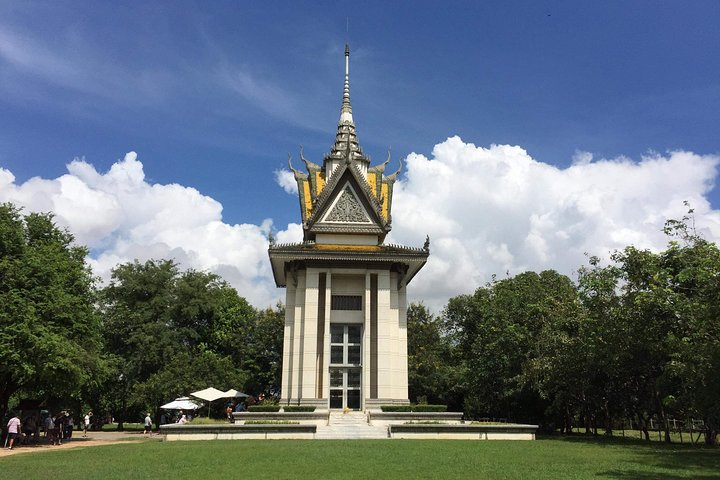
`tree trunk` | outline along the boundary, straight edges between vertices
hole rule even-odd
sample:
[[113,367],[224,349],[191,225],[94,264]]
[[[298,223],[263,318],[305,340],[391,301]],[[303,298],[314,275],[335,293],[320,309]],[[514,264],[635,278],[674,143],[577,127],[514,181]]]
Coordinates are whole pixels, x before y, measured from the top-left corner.
[[714,423],[706,420],[705,423],[705,433],[704,431],[705,439],[705,444],[708,446],[717,446],[717,440],[718,430]]
[[570,415],[570,411],[568,406],[566,404],[564,414],[564,425],[565,433],[567,434],[571,434],[572,432],[572,419]]
[[6,385],[0,391],[0,413],[4,418],[7,413],[8,415],[9,400],[13,393],[17,392],[18,386],[11,381],[10,375],[5,375],[2,382],[0,382],[0,385]]
[[591,421],[590,416],[587,412],[584,416],[585,434],[590,436],[591,432]]
[[648,423],[646,418],[644,414],[639,414],[638,416],[639,422],[639,426],[643,436],[644,436],[646,441],[650,442],[650,438],[648,428]]
[[612,418],[610,412],[609,405],[609,401],[605,400],[603,405],[605,420],[605,436],[613,436],[612,425]]
[[665,415],[664,408],[660,396],[660,392],[656,390],[655,393],[655,398],[658,409],[660,416],[659,420],[663,426],[664,432],[664,441],[667,443],[671,443],[671,440],[668,421]]

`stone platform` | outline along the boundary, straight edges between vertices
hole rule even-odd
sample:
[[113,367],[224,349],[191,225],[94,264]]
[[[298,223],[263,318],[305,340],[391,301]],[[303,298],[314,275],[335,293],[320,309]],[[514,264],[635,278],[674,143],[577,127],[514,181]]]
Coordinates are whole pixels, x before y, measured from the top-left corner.
[[[298,439],[338,439],[349,440],[372,439],[401,439],[534,440],[538,426],[517,424],[462,424],[462,413],[396,412],[388,413],[374,412],[324,412],[255,412],[234,414],[235,423],[200,425],[184,424],[161,425],[161,431],[167,441],[196,440]],[[246,421],[289,421],[301,423],[289,423],[245,424]]]

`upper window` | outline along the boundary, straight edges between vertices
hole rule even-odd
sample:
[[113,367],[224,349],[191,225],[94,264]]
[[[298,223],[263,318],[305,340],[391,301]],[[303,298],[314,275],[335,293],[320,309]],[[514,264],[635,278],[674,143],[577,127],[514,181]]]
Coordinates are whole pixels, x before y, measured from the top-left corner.
[[331,310],[362,310],[362,296],[348,295],[331,295]]

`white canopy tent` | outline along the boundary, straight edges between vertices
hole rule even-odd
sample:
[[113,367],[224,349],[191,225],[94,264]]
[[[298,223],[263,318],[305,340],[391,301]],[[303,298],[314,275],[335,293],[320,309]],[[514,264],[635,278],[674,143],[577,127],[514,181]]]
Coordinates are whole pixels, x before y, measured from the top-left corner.
[[249,395],[234,389],[230,389],[225,392],[222,393],[224,393],[224,397],[222,398],[245,398],[249,397]]
[[161,409],[170,410],[194,410],[199,409],[200,405],[193,401],[188,397],[180,397],[160,407]]
[[189,395],[199,398],[208,402],[208,418],[210,413],[210,405],[212,401],[223,398],[226,398],[225,392],[219,390],[213,387],[209,387],[199,391],[193,392]]
[[209,387],[199,391],[193,392],[189,395],[211,402],[221,398],[225,398],[225,392],[219,390],[213,387]]

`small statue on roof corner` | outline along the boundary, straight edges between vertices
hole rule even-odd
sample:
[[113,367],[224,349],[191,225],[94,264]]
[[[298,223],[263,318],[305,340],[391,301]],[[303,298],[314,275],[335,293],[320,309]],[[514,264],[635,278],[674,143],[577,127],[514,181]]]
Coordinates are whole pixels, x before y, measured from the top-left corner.
[[275,238],[271,230],[268,233],[268,241],[271,246],[275,245]]
[[428,251],[429,251],[430,243],[429,235],[426,235],[426,239],[423,246],[423,250]]

